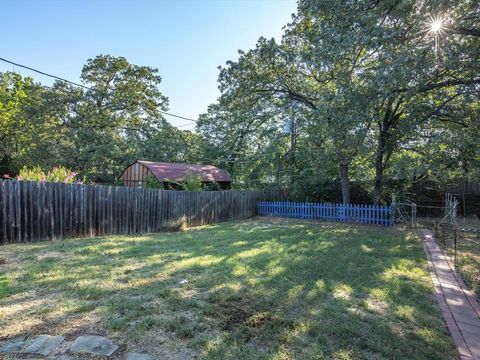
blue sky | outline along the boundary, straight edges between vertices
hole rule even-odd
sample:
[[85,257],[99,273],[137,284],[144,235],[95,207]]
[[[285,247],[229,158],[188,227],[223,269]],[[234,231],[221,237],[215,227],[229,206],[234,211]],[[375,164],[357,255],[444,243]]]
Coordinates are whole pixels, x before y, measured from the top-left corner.
[[[218,67],[228,60],[237,59],[237,49],[247,50],[253,47],[260,36],[280,38],[283,26],[291,20],[291,14],[295,12],[296,4],[294,0],[147,0],[67,0],[59,1],[37,0],[26,1],[18,0],[0,0],[0,57],[78,82],[81,69],[88,59],[99,54],[107,54],[126,57],[130,62],[140,65],[146,65],[158,68],[162,79],[161,89],[170,100],[170,112],[193,118],[206,111],[208,105],[220,96],[217,88]],[[45,84],[51,84],[52,79],[0,62],[0,71],[15,70]],[[189,122],[167,117],[174,125],[181,125]]]

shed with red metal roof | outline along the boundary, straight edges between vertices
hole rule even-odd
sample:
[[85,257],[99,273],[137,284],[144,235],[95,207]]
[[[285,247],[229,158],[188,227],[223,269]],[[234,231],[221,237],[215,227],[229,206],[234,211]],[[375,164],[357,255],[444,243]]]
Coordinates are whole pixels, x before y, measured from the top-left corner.
[[211,165],[188,164],[182,163],[172,163],[138,160],[125,169],[119,179],[123,182],[124,186],[130,187],[143,188],[145,185],[145,181],[148,176],[152,176],[165,185],[165,188],[175,188],[177,184],[188,179],[191,176],[199,176],[204,184],[214,183],[218,183],[221,189],[229,189],[231,186],[232,179],[228,173],[224,170]]

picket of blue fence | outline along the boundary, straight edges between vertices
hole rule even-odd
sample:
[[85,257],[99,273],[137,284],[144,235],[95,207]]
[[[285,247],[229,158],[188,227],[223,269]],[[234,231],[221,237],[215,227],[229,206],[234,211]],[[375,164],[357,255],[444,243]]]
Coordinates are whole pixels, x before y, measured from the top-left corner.
[[371,205],[343,204],[327,203],[308,203],[286,202],[257,202],[257,211],[259,216],[270,216],[292,218],[298,219],[321,220],[330,221],[349,222],[366,224],[390,226],[394,224],[393,217],[393,206]]

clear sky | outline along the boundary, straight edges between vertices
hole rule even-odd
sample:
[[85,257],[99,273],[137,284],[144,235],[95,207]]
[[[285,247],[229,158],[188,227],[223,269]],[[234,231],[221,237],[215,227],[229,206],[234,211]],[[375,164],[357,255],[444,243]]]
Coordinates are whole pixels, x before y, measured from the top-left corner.
[[[158,68],[162,79],[161,91],[170,99],[170,112],[193,118],[206,111],[208,105],[218,99],[219,93],[217,88],[218,66],[237,58],[237,49],[247,50],[254,47],[259,36],[281,38],[282,27],[288,23],[296,9],[296,2],[292,0],[85,0],[0,0],[0,57],[44,71],[74,81],[78,81],[81,69],[88,59],[100,54],[107,54],[126,57],[132,63]],[[0,71],[15,70],[45,84],[52,84],[52,79],[0,62]],[[167,117],[174,125],[181,125],[189,122]]]

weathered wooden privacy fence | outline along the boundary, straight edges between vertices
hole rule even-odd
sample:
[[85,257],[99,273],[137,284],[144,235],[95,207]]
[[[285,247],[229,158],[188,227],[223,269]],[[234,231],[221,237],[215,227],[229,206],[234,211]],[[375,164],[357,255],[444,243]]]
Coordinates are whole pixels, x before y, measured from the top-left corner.
[[272,194],[249,191],[242,192],[238,191],[189,192],[177,191],[168,191],[107,186],[82,185],[57,183],[43,183],[20,181],[0,180],[0,244],[26,242],[73,237],[86,237],[116,234],[128,234],[154,232],[160,230],[169,222],[185,219],[187,225],[194,226],[254,216],[256,212],[256,203],[260,200],[272,200]]
[[304,219],[349,222],[393,226],[393,208],[389,206],[341,204],[325,203],[307,203],[285,202],[257,202],[258,215],[265,216],[271,216]]

